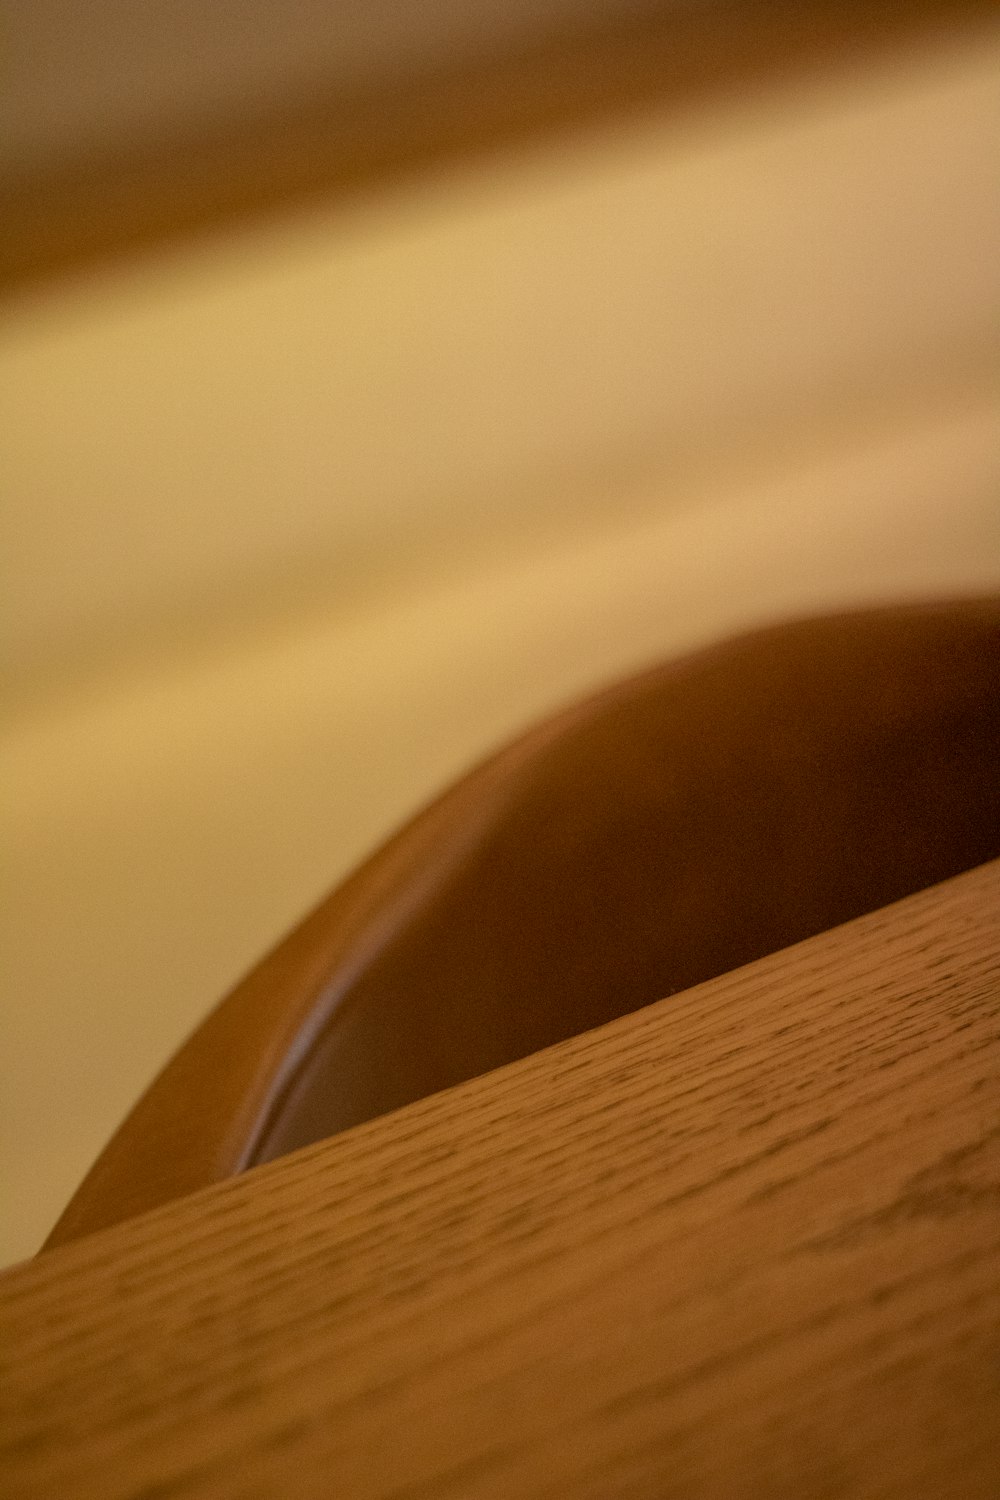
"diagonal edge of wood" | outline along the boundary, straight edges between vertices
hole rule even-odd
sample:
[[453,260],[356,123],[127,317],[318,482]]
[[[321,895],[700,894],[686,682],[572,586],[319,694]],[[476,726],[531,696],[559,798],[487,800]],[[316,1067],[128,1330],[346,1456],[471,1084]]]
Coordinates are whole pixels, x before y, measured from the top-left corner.
[[1000,1428],[1000,861],[368,1125],[15,1269],[0,1277],[0,1486],[5,1496],[206,1500],[236,1497],[627,1497],[996,1497]]

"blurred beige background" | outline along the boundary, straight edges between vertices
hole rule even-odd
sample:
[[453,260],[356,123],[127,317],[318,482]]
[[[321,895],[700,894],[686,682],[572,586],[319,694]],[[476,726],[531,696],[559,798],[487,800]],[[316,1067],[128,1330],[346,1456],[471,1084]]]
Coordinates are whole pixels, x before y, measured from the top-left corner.
[[0,321],[0,421],[7,721],[0,753],[8,876],[4,908],[1,1261],[31,1254],[101,1145],[153,1073],[214,1000],[331,884],[440,785],[534,716],[618,673],[761,619],[866,600],[979,590],[1000,585],[1000,28],[980,28],[856,67],[665,116],[656,110],[473,166],[439,170],[350,207],[289,210],[281,220],[45,286],[9,302]]

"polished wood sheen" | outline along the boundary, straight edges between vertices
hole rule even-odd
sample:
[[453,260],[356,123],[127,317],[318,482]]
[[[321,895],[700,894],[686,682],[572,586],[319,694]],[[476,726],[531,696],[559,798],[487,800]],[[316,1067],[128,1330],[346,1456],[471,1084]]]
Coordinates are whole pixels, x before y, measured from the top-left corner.
[[10,1500],[252,1500],[294,1495],[297,1500],[509,1500],[513,1497],[752,1500],[995,1500],[1000,1449],[1000,862],[991,864],[463,1085],[10,1271],[0,1278],[0,1491]]

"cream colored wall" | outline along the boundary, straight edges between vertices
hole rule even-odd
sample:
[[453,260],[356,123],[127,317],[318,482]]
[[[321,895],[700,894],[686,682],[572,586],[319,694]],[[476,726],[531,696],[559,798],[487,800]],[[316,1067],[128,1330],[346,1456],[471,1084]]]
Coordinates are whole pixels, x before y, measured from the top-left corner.
[[351,211],[318,213],[26,300],[6,313],[0,355],[10,721],[1,752],[13,876],[5,912],[4,1257],[30,1253],[103,1140],[172,1047],[259,952],[400,819],[490,745],[557,701],[652,658],[764,617],[857,600],[996,586],[1000,576],[1000,214],[994,176],[1000,133],[997,32],[841,79],[784,90],[669,123],[652,115],[621,130],[430,182]]

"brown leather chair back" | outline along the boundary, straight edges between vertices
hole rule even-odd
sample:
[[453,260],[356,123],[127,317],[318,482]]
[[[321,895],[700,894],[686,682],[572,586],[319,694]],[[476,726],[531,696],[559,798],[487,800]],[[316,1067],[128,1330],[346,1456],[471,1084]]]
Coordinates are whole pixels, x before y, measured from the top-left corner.
[[775,627],[699,653],[625,682],[536,728],[472,773],[401,832],[328,899],[223,1002],[166,1069],[103,1154],[49,1240],[61,1242],[333,1133],[678,991],[1000,855],[1000,599],[880,610]]

